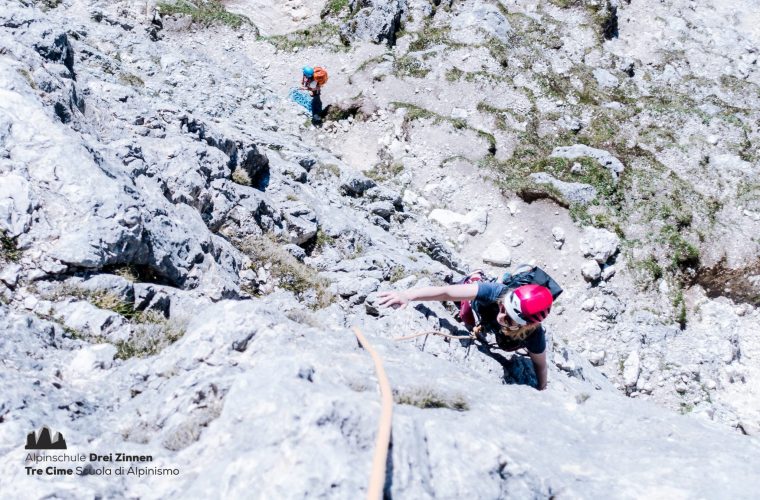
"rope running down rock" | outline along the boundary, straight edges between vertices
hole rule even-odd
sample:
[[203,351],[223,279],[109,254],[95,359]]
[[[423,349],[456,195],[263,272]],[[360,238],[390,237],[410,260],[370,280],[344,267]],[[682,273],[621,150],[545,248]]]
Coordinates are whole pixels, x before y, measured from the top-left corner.
[[390,385],[380,357],[357,326],[352,328],[360,344],[372,357],[377,375],[381,396],[381,412],[371,473],[367,496],[367,500],[382,500],[386,474],[387,457],[390,444],[391,432],[393,399]]

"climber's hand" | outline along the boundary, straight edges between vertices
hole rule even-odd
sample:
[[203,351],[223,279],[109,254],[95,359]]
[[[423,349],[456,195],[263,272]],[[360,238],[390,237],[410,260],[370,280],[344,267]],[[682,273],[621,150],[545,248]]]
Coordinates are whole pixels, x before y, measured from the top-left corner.
[[409,299],[404,292],[395,291],[379,292],[378,295],[379,300],[378,305],[384,307],[404,308],[409,304]]

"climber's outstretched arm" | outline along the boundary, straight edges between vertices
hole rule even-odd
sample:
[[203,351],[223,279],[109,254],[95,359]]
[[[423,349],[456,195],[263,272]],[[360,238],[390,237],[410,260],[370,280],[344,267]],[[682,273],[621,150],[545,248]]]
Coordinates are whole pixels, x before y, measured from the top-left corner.
[[476,283],[467,284],[440,286],[433,286],[410,289],[402,291],[394,291],[382,292],[378,294],[379,299],[379,305],[387,307],[398,306],[404,308],[409,302],[416,301],[454,301],[473,300],[477,294],[478,288]]
[[533,364],[535,372],[537,377],[538,385],[538,390],[543,390],[546,388],[547,378],[547,368],[546,351],[538,354],[528,352]]

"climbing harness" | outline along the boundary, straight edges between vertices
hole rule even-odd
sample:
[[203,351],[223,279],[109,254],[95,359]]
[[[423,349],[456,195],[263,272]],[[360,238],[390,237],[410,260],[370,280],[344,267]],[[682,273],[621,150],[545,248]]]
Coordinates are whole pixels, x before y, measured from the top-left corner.
[[380,357],[357,326],[352,328],[361,347],[369,353],[373,360],[380,388],[381,398],[381,412],[371,473],[367,496],[367,500],[382,500],[386,474],[386,465],[391,436],[393,398],[390,385]]

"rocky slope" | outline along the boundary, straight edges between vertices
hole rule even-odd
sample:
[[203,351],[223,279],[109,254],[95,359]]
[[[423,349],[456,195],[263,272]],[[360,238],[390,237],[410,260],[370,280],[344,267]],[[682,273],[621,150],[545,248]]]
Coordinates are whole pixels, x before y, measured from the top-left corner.
[[[74,0],[61,2],[4,1],[0,10],[0,170],[2,398],[0,402],[0,470],[9,481],[6,496],[202,497],[212,494],[352,498],[365,489],[379,407],[371,363],[346,327],[360,324],[385,359],[397,401],[387,494],[401,498],[568,496],[750,496],[757,485],[753,463],[760,429],[758,378],[757,250],[758,98],[754,23],[733,20],[751,7],[673,3],[655,8],[634,3],[543,2],[531,7],[511,2],[285,2],[277,6],[241,1],[227,5],[230,11],[173,7]],[[448,309],[435,303],[392,312],[374,306],[377,290],[441,283],[481,265],[495,272],[526,260],[539,263],[557,277],[566,290],[550,319],[550,388],[535,392],[529,363],[476,342],[427,337],[393,343],[402,334],[437,329],[463,334]],[[44,425],[64,434],[71,451],[151,453],[157,467],[177,467],[181,477],[27,477],[23,466],[25,434]],[[286,96],[302,64],[317,61],[332,71],[324,99],[333,105],[326,126],[316,129]]]

